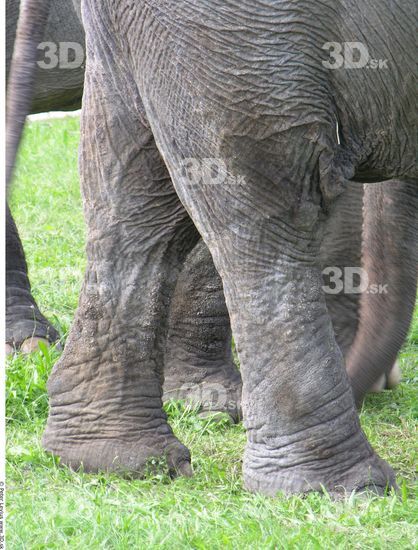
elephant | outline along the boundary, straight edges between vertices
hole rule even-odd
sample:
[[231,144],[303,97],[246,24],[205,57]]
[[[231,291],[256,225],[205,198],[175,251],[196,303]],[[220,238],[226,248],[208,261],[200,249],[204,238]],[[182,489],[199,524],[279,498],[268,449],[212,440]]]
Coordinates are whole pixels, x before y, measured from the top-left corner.
[[[244,484],[250,490],[270,494],[303,492],[325,488],[333,494],[372,487],[379,492],[395,484],[393,470],[374,452],[361,429],[351,388],[326,304],[321,273],[320,243],[333,208],[353,185],[397,179],[413,203],[416,197],[413,139],[413,90],[407,76],[413,68],[413,3],[404,3],[401,9],[386,1],[376,7],[349,1],[310,3],[267,2],[165,1],[128,3],[85,0],[82,4],[87,53],[80,154],[80,172],[88,235],[86,274],[78,308],[65,350],[49,379],[50,414],[43,440],[44,447],[74,467],[140,472],[151,456],[165,456],[171,469],[189,475],[190,453],[174,436],[161,407],[166,311],[186,256],[201,235],[209,249],[223,286],[243,379],[242,410],[248,439],[243,462]],[[329,68],[323,46],[351,36],[366,37],[374,56],[394,60],[389,70],[372,73],[366,69]],[[215,185],[205,179],[214,159],[220,159],[222,182]],[[198,178],[190,174],[190,165],[198,163]]]
[[[85,64],[84,59],[84,31],[79,14],[80,2],[68,2],[59,0],[51,3],[47,8],[47,21],[42,30],[42,37],[41,44],[37,44],[37,49],[41,63],[36,66],[35,81],[33,96],[30,96],[30,113],[36,113],[58,110],[62,111],[80,109],[83,89]],[[6,5],[6,78],[9,75],[21,3],[21,0],[7,0]],[[83,55],[77,62],[67,66],[61,66],[65,60],[59,60],[59,50],[60,44],[78,44],[79,51],[83,50]]]
[[[391,468],[375,454],[360,428],[355,402],[324,295],[321,267],[332,263],[322,257],[321,243],[328,224],[337,223],[352,188],[371,181],[364,194],[373,198],[398,196],[398,201],[389,199],[407,238],[416,239],[415,210],[399,211],[399,204],[417,205],[416,174],[413,169],[411,87],[405,78],[412,65],[412,9],[392,13],[386,3],[377,17],[372,8],[365,6],[360,18],[355,1],[303,6],[303,11],[286,2],[263,2],[239,7],[233,2],[140,2],[133,4],[83,1],[83,21],[86,29],[87,67],[82,116],[80,171],[88,235],[86,274],[78,308],[63,356],[54,368],[48,386],[51,408],[43,440],[44,448],[60,456],[63,463],[90,471],[105,469],[140,474],[150,457],[165,456],[171,472],[190,475],[190,453],[174,436],[161,407],[164,355],[169,304],[187,257],[202,236],[221,278],[243,377],[242,407],[248,439],[243,464],[244,484],[250,490],[272,495],[326,489],[333,493],[371,488],[381,492],[396,483]],[[389,47],[380,38],[393,32],[394,19],[403,39],[390,42],[391,59],[402,59],[390,73],[379,74],[379,90],[368,71],[332,70],[325,65],[323,44],[337,42],[336,29],[365,36],[378,53],[389,57]],[[214,186],[205,180],[214,159],[222,168],[222,182]],[[188,166],[199,162],[199,177],[190,177]],[[372,223],[387,219],[383,212],[371,212]],[[373,261],[374,251],[364,246],[365,255]],[[403,80],[408,84],[400,95],[398,86]],[[364,243],[373,243],[371,234]]]
[[[234,422],[240,419],[240,402],[241,380],[231,354],[231,331],[220,278],[216,273],[208,250],[201,242],[190,255],[184,272],[195,280],[192,288],[183,273],[183,283],[178,285],[173,305],[172,326],[167,345],[165,400],[184,398],[194,404],[199,403],[203,412],[220,410],[229,414]],[[59,336],[52,324],[42,315],[32,295],[24,252],[17,228],[9,208],[6,203],[6,285],[7,297],[6,320],[6,352],[10,353],[17,348],[27,353],[37,348],[40,340],[46,343],[58,341]],[[28,94],[31,114],[44,111],[77,109],[81,106],[84,78],[84,63],[69,69],[62,69],[58,66],[46,69],[37,67],[33,94]],[[81,21],[79,0],[72,2],[54,2],[47,6],[48,18],[43,24],[45,28],[42,32],[44,43],[60,44],[69,42],[84,45],[84,32]],[[9,75],[21,0],[7,0],[6,74]],[[184,310],[181,332],[176,332],[173,325],[177,322],[178,312]],[[194,367],[192,377],[184,368],[187,353],[188,363]],[[192,304],[184,308],[184,304]]]
[[[6,208],[6,353],[10,353],[17,349],[27,352],[37,349],[39,340],[53,343],[59,339],[59,334],[41,312],[32,294],[28,275],[28,271],[20,238],[9,207]],[[18,110],[25,116],[27,110],[32,113],[57,110],[71,110],[80,108],[84,78],[84,61],[74,67],[64,68],[54,63],[52,58],[51,65],[46,68],[37,67],[35,78],[33,94],[28,94],[28,105],[26,109],[19,104]],[[73,2],[61,1],[53,2],[47,11],[48,21],[40,32],[41,39],[37,42],[44,42],[46,55],[51,58],[50,52],[51,44],[58,48],[60,44],[75,43],[84,49],[84,31]],[[6,7],[6,79],[9,75],[21,1],[19,0],[7,0]],[[20,140],[21,127],[15,132],[16,140]],[[11,170],[14,164],[14,158],[7,162]],[[16,141],[10,149],[17,148]],[[19,120],[23,126],[24,117]]]
[[[189,256],[184,271],[177,284],[172,309],[165,364],[165,398],[173,397],[202,400],[202,393],[207,394],[201,387],[206,378],[205,373],[213,370],[213,365],[226,366],[227,375],[216,375],[217,382],[210,388],[223,387],[219,382],[224,381],[221,402],[228,401],[237,417],[236,396],[230,401],[225,397],[231,394],[231,381],[238,379],[230,355],[231,332],[227,312],[222,293],[222,283],[215,269],[208,250],[202,241]],[[38,340],[56,341],[59,334],[41,313],[32,295],[23,250],[14,220],[7,206],[6,214],[7,254],[7,348],[10,353],[16,347],[28,352],[37,347]],[[356,379],[356,398],[359,403],[367,391],[377,384],[377,389],[394,386],[399,380],[399,368],[391,367],[407,332],[414,302],[415,283],[403,279],[405,311],[400,314],[395,308],[392,313],[393,325],[401,328],[382,336],[382,330],[377,331],[382,342],[380,346],[369,346],[366,339],[357,338],[364,343],[355,348],[368,350],[366,356],[353,351],[354,360],[348,361],[348,369]],[[342,223],[330,225],[322,246],[334,266],[361,266],[362,187],[352,189],[340,216]],[[31,112],[56,109],[63,110],[80,107],[84,80],[84,62],[63,71],[59,66],[37,70]],[[43,41],[48,44],[76,43],[84,46],[84,31],[81,23],[80,0],[72,2],[58,2],[51,5]],[[327,294],[327,305],[332,318],[337,341],[346,358],[358,328],[360,302],[358,294],[338,296]],[[9,73],[20,5],[20,0],[7,0],[6,72]],[[414,266],[416,245],[412,240],[412,246],[390,262],[402,266],[409,261]],[[181,322],[184,330],[184,319],[188,319],[188,336],[181,336],[176,328]],[[191,371],[186,383],[184,373],[196,364],[202,368]],[[387,350],[383,352],[375,359],[369,349]],[[340,239],[333,237],[341,226],[345,226]],[[398,278],[403,273],[410,274],[412,268],[408,264],[403,272],[397,273]],[[190,286],[186,277],[194,278],[194,286]],[[395,250],[407,241],[402,238]],[[210,294],[209,313],[205,308]],[[339,240],[345,241],[343,246],[336,246]],[[380,249],[384,250],[384,244],[380,238]],[[395,344],[390,340],[396,332]],[[372,343],[376,341],[376,334],[372,334]],[[381,296],[374,296],[375,303]],[[368,309],[363,306],[363,314]]]
[[[418,206],[413,183],[392,182],[373,185],[356,186],[345,192],[344,201],[337,202],[325,228],[320,253],[323,272],[330,266],[340,271],[363,265],[368,274],[370,289],[377,288],[384,281],[389,281],[390,289],[383,293],[326,293],[326,305],[331,317],[337,343],[346,361],[346,366],[357,404],[360,408],[367,391],[380,392],[384,387],[393,388],[400,382],[400,373],[396,358],[408,332],[414,308],[417,285],[416,268],[418,264]],[[189,381],[198,393],[192,401],[199,401],[199,395],[209,393],[196,384],[208,381],[202,375],[207,358],[203,362],[196,354],[196,348],[211,350],[215,344],[220,353],[214,363],[227,364],[231,346],[231,336],[228,313],[223,298],[222,284],[213,264],[209,249],[200,241],[189,255],[177,282],[171,305],[164,370],[164,400],[170,398],[191,399]],[[220,322],[221,330],[216,334],[209,335],[205,326],[199,323],[199,313],[206,318],[205,298],[212,296],[213,313],[217,312],[217,326]],[[189,338],[180,338],[185,326],[184,318],[187,322]],[[226,401],[229,391],[221,391],[221,403]],[[387,312],[386,327],[381,320],[382,310]],[[179,378],[185,379],[183,389],[178,389]],[[213,301],[214,287],[218,293]],[[209,285],[203,289],[202,281]],[[330,282],[324,276],[324,283]]]

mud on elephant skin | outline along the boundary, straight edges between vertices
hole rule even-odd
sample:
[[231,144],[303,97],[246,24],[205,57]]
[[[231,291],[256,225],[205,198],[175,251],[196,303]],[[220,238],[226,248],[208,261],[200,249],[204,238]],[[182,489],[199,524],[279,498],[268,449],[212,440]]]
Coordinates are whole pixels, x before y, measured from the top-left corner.
[[[182,398],[192,402],[203,401],[202,410],[225,410],[236,420],[240,415],[240,377],[227,349],[231,342],[229,323],[220,278],[214,274],[213,262],[208,251],[204,256],[207,265],[202,265],[203,255],[198,252],[203,248],[200,243],[191,254],[185,271],[194,278],[195,286],[189,284],[184,273],[180,279],[172,309],[172,329],[169,335],[166,363],[167,377],[165,399]],[[7,208],[6,228],[7,240],[6,262],[7,266],[6,289],[7,298],[6,321],[6,352],[11,353],[15,350],[27,352],[37,349],[39,340],[46,343],[58,341],[59,336],[56,330],[41,313],[32,295],[24,253],[21,241],[9,208]],[[37,67],[33,97],[29,93],[30,112],[71,109],[80,107],[84,81],[84,62],[69,69],[57,64],[47,68]],[[44,44],[56,45],[57,51],[61,44],[74,43],[84,48],[84,31],[81,23],[80,0],[72,2],[59,1],[51,3],[48,20],[43,23],[46,27],[43,38]],[[9,74],[21,2],[17,0],[7,0],[6,74]],[[182,323],[183,332],[173,326]],[[185,367],[186,355],[189,368]],[[178,319],[181,311],[183,320]],[[184,371],[179,367],[184,364]]]
[[[172,307],[171,327],[165,363],[167,376],[165,399],[182,398],[191,403],[201,402],[202,411],[225,411],[236,421],[240,416],[240,375],[232,361],[230,349],[231,340],[229,323],[220,278],[214,274],[215,270],[209,252],[199,253],[203,248],[201,242],[191,254],[177,287]],[[15,350],[29,352],[38,349],[38,342],[56,342],[59,338],[57,331],[41,313],[32,294],[22,244],[9,208],[7,207],[6,229],[7,249],[6,261],[7,267],[6,287],[7,299],[6,322],[6,352],[11,353]],[[84,62],[69,69],[53,64],[47,68],[36,67],[35,84],[33,94],[29,93],[25,103],[31,112],[56,109],[63,110],[80,107],[84,81]],[[58,48],[67,42],[78,44],[84,49],[84,31],[81,23],[80,0],[73,2],[51,2],[48,20],[40,18],[45,28],[43,39],[44,44],[55,44]],[[19,0],[7,0],[7,17],[6,66],[9,75],[20,5]],[[188,276],[193,277],[194,285],[187,281]],[[177,327],[181,322],[182,331]]]
[[[231,2],[170,2],[141,2],[127,5],[87,0],[82,4],[88,52],[80,164],[88,234],[88,265],[78,311],[65,351],[49,381],[51,408],[44,439],[45,447],[73,466],[140,471],[151,451],[168,456],[177,471],[189,459],[184,448],[174,437],[160,406],[167,307],[184,260],[197,239],[190,216],[209,248],[222,280],[243,377],[242,408],[248,438],[243,467],[246,488],[268,494],[304,492],[326,488],[333,494],[373,487],[378,493],[395,484],[392,469],[376,455],[361,430],[350,385],[322,291],[320,244],[332,204],[355,181],[378,181],[396,177],[413,179],[412,90],[399,94],[398,85],[413,68],[413,9],[409,3],[394,14],[392,2],[379,3],[379,15],[373,6],[349,2],[302,3],[296,12],[288,2],[246,3],[244,11]],[[324,43],[355,34],[367,37],[367,43],[383,57],[396,60],[392,68],[376,77],[367,71],[331,71],[322,64]],[[222,185],[197,184],[184,177],[184,159],[221,158],[227,171]],[[339,119],[340,140],[334,128]]]

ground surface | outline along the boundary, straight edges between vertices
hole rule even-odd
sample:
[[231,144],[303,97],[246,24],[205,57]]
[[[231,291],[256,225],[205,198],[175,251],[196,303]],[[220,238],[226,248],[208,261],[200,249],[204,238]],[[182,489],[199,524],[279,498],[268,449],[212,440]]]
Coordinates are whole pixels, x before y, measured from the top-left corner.
[[[242,427],[200,419],[195,412],[186,410],[179,404],[169,405],[168,410],[174,430],[192,452],[195,477],[170,481],[163,473],[140,481],[125,481],[114,476],[77,474],[59,466],[39,445],[47,414],[46,379],[59,353],[45,349],[29,358],[15,356],[7,366],[8,462],[8,541],[10,549],[120,549],[141,548],[184,549],[274,548],[297,549],[372,548],[410,549],[418,545],[417,520],[418,516],[416,472],[418,411],[418,325],[416,321],[401,357],[403,381],[398,390],[369,397],[361,414],[362,424],[375,449],[397,469],[401,493],[383,498],[350,499],[346,502],[333,503],[326,497],[311,495],[305,498],[266,498],[249,494],[242,489],[240,471],[245,435]],[[77,176],[78,119],[31,122],[28,127],[17,173],[12,205],[28,257],[34,293],[43,310],[66,337],[77,302],[84,264],[84,230]]]

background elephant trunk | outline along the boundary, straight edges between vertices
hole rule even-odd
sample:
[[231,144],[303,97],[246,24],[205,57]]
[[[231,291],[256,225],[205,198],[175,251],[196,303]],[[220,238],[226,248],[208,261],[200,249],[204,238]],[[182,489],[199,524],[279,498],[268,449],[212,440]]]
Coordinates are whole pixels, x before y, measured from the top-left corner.
[[37,47],[42,40],[46,26],[51,0],[28,0],[21,4],[19,20],[17,29],[15,47],[10,71],[7,94],[6,135],[6,185],[9,186],[26,117],[29,113],[33,96],[36,72]]
[[408,182],[391,181],[384,184],[373,184],[365,185],[364,198],[364,216],[362,262],[368,276],[368,289],[361,295],[359,324],[356,336],[347,358],[347,368],[353,387],[356,401],[359,405],[366,393],[383,373],[389,374],[408,332],[413,313],[417,284],[418,247],[416,245],[416,236],[418,232],[418,189],[414,183]]

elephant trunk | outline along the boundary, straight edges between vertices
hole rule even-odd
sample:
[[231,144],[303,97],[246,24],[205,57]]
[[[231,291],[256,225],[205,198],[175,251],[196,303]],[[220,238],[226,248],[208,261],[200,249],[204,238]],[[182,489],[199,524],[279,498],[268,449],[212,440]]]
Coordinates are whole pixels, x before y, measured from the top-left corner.
[[26,117],[29,113],[33,97],[36,73],[37,47],[43,38],[48,18],[51,0],[27,0],[21,3],[20,12],[13,55],[10,72],[7,93],[6,136],[6,185],[8,190],[25,121]]
[[418,189],[414,183],[408,182],[391,181],[383,184],[365,184],[362,265],[368,276],[368,289],[361,295],[360,306],[360,318],[357,334],[347,358],[347,370],[352,383],[356,402],[358,406],[367,392],[382,374],[389,374],[408,332],[414,309],[417,285],[418,249],[417,245],[418,225]]

